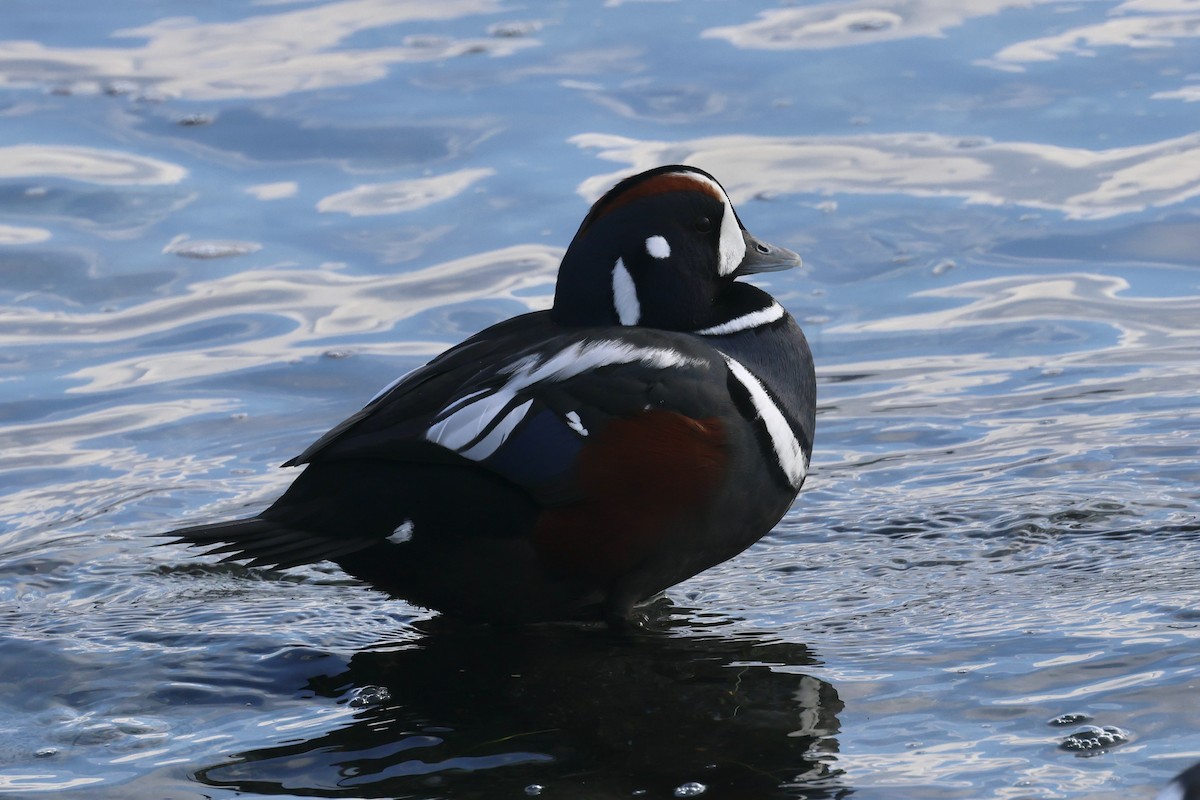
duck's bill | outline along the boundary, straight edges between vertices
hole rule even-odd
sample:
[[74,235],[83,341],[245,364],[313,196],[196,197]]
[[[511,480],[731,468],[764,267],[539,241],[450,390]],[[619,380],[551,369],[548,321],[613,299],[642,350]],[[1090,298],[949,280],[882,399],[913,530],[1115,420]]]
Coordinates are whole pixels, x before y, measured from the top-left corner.
[[790,250],[760,241],[748,232],[743,230],[743,236],[746,246],[746,254],[734,273],[735,276],[754,274],[758,273],[779,271],[801,266],[803,262],[798,254]]

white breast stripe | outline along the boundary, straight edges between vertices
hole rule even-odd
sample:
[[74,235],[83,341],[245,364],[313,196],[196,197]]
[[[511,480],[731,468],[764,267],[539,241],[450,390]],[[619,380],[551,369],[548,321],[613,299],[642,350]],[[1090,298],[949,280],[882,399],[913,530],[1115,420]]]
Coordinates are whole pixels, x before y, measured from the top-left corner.
[[722,353],[730,371],[737,380],[745,387],[758,414],[767,429],[777,460],[792,486],[798,489],[804,481],[808,467],[808,462],[798,441],[790,425],[758,379],[739,362],[727,355]]
[[718,325],[695,331],[698,335],[724,335],[750,329],[775,322],[782,318],[786,313],[783,307],[773,302],[770,306],[732,319]]
[[[562,381],[605,366],[636,363],[655,369],[701,366],[706,362],[666,348],[641,347],[613,340],[579,341],[547,357],[527,356],[502,369],[499,374],[510,376],[506,382],[492,393],[477,392],[456,400],[441,410],[424,435],[425,440],[456,451],[468,458],[478,461],[491,456],[512,433],[528,413],[532,399],[516,405],[517,394],[537,383]],[[575,420],[568,419],[568,425],[584,436],[588,434],[575,413]]]
[[640,305],[635,284],[622,260],[618,258],[614,267],[612,277],[613,299],[615,309],[619,320],[622,325],[630,326],[637,325],[640,319]]

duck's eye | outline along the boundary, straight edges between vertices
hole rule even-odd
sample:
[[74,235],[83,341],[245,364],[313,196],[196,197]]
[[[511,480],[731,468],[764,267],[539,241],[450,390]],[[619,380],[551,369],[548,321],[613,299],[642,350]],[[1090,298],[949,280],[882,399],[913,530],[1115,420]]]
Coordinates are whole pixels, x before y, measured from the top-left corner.
[[695,220],[693,224],[695,229],[699,232],[704,233],[710,232],[712,228],[712,223],[709,217],[705,216],[701,216]]

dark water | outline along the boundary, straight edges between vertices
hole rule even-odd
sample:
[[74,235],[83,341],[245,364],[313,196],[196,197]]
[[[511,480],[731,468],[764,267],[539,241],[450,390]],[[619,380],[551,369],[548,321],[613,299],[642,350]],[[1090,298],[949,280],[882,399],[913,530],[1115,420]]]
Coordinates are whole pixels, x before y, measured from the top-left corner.
[[[1200,754],[1200,269],[1200,4],[1192,0],[893,0],[770,5],[726,2],[499,3],[490,0],[196,3],[9,1],[0,18],[0,793],[91,798],[374,797],[567,797],[1144,798]],[[675,588],[654,610],[654,630],[632,643],[569,627],[512,632],[456,626],[373,594],[322,565],[279,575],[214,565],[148,538],[175,525],[259,511],[291,478],[275,468],[401,373],[483,326],[548,302],[558,257],[592,198],[627,171],[679,160],[716,173],[757,235],[802,252],[810,269],[762,281],[805,323],[817,359],[822,398],[810,485],[778,529],[745,555]],[[1122,736],[1089,737],[1085,725],[1119,727]]]

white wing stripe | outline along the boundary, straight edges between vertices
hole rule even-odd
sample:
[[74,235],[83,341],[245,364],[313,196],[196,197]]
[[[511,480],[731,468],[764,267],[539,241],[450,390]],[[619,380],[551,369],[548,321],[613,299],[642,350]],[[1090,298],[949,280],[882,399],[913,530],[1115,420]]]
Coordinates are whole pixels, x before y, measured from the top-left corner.
[[533,384],[546,381],[563,381],[601,367],[620,364],[640,363],[651,368],[660,369],[703,365],[703,361],[666,348],[642,347],[612,340],[600,340],[589,342],[578,342],[563,349],[545,360],[530,356],[502,370],[514,377],[500,390],[516,392]]
[[798,489],[802,484],[807,473],[808,463],[801,446],[787,420],[758,379],[745,367],[739,362],[727,355],[722,353],[731,373],[741,383],[748,393],[757,413],[764,423],[780,466],[793,487]]
[[438,416],[443,417],[448,416],[456,411],[476,398],[489,393],[490,390],[485,388],[462,396],[446,407],[439,412]]
[[706,362],[666,348],[642,347],[612,340],[577,342],[547,357],[527,356],[502,369],[500,373],[510,376],[506,383],[491,393],[486,389],[456,399],[437,414],[434,423],[426,430],[424,438],[428,441],[458,452],[465,457],[478,461],[491,456],[514,431],[529,410],[532,400],[527,400],[514,408],[518,393],[538,383],[563,381],[605,366],[636,363],[655,369],[700,366]]
[[410,376],[420,368],[416,368],[407,372],[393,380],[378,391],[365,405],[370,405],[380,399],[402,383]]
[[501,414],[514,398],[497,393],[484,397],[449,414],[431,426],[424,435],[426,439],[449,449],[460,450],[467,446],[481,435],[494,418]]
[[534,400],[530,399],[510,411],[493,427],[489,433],[469,449],[460,450],[461,455],[472,460],[479,461],[485,459],[496,451],[504,442],[527,413]]

